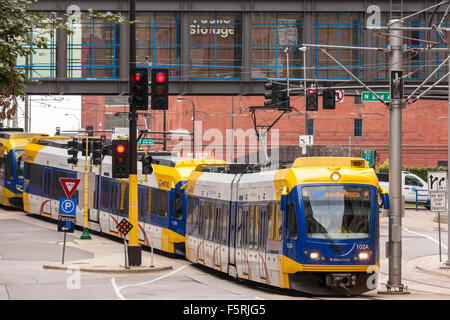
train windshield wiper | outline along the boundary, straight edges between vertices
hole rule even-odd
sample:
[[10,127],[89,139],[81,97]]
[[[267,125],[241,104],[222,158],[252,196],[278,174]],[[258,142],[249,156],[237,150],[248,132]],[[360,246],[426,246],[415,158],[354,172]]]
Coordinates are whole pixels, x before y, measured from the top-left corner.
[[314,217],[310,216],[308,218],[309,221],[314,222],[314,224],[318,227],[319,231],[324,237],[331,245],[335,251],[339,254],[343,253],[342,252],[341,248],[332,240],[328,234],[328,232]]

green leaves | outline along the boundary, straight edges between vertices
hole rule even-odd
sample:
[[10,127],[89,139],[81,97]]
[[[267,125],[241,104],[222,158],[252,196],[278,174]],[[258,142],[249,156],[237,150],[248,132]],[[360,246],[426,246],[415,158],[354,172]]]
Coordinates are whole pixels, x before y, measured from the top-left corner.
[[[67,34],[73,34],[72,28],[73,14],[65,14],[64,17],[58,17],[56,13],[43,13],[30,11],[38,0],[1,0],[0,5],[0,120],[9,119],[14,115],[17,106],[17,97],[23,97],[26,84],[34,81],[28,79],[24,68],[16,67],[19,59],[24,60],[34,54],[43,54],[38,52],[49,48],[49,44],[56,34],[56,30],[62,30]],[[79,19],[94,19],[108,23],[121,24],[135,23],[127,21],[122,15],[109,12],[100,12],[96,10],[89,9],[88,13],[80,13]]]

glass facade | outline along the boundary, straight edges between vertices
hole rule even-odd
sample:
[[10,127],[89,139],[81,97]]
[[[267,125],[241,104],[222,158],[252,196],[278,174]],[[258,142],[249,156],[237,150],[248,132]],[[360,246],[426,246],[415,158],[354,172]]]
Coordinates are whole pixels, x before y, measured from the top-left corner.
[[[366,46],[365,12],[251,12],[248,25],[250,38],[247,44],[243,42],[243,12],[197,12],[190,12],[189,30],[183,30],[189,38],[190,46],[185,48],[185,55],[182,54],[182,12],[137,12],[136,17],[136,61],[138,66],[155,66],[169,68],[171,79],[196,80],[240,80],[244,78],[256,80],[287,77],[289,68],[289,78],[303,78],[304,65],[303,52],[299,50],[307,34],[312,43],[339,46]],[[75,79],[119,79],[119,60],[120,26],[85,18],[81,23],[72,25],[74,34],[68,36],[67,53],[67,77]],[[365,62],[366,51],[341,48],[328,48],[328,52],[360,79],[387,80],[389,76],[389,53],[379,51],[373,52],[373,60]],[[54,34],[49,34],[48,49],[38,49],[37,54],[18,60],[18,66],[29,70],[29,78],[56,78],[56,50],[57,46]],[[428,54],[427,62],[422,52],[404,52],[404,70],[410,80],[423,80],[426,75],[425,69],[427,64],[432,68],[442,62],[447,55],[443,53]],[[312,76],[317,79],[344,80],[352,78],[318,48],[311,48],[313,64],[305,67],[314,69]],[[405,43],[408,48],[419,48],[422,43],[415,39],[429,39],[423,30],[405,32]],[[371,46],[387,48],[388,42],[387,30],[373,30],[374,37]],[[428,25],[424,13],[408,19],[404,26],[417,26],[422,27]],[[249,54],[249,75],[243,75],[243,51]],[[390,18],[390,13],[384,12],[381,16],[381,22],[384,27]],[[436,74],[436,78],[443,76],[448,68],[445,66]],[[305,17],[309,13],[313,23],[305,25]],[[436,25],[444,14],[437,14],[433,20]],[[181,64],[181,56],[190,57],[190,61]],[[449,17],[443,21],[443,26],[449,26]],[[182,70],[188,70],[190,74],[182,75]]]
[[[409,74],[408,79],[417,80],[424,80],[424,69],[425,65],[423,60],[424,54],[418,51],[416,52],[406,52],[403,57],[404,75]],[[389,52],[380,52],[376,51],[376,73],[375,80],[389,80]],[[424,39],[425,33],[419,30],[415,30],[411,31],[408,31],[404,33],[405,38],[404,42],[407,46],[407,48],[419,48],[421,43],[421,42],[415,39]],[[387,48],[389,41],[387,30],[380,30],[376,32],[375,46],[378,47]],[[422,14],[411,17],[406,21],[409,23],[404,23],[404,27],[425,27],[425,16]],[[390,17],[389,13],[381,13],[381,25],[386,27]],[[410,13],[405,13],[406,15]]]
[[[287,77],[287,59],[289,56],[289,78],[303,78],[303,53],[297,49],[303,44],[303,13],[277,13],[271,12],[269,13],[252,13],[252,73],[251,78],[256,79],[263,79],[271,77]],[[290,48],[286,52],[285,48]]]
[[194,12],[191,15],[190,33],[191,41],[190,53],[191,59],[191,75],[192,79],[240,79],[242,66],[242,21],[240,13]]
[[[365,25],[364,14],[360,13],[315,13],[314,28],[315,43],[320,44],[340,46],[364,46],[364,27]],[[327,56],[319,49],[319,48],[315,48],[315,77],[319,79],[352,79],[349,74]],[[343,49],[338,48],[336,49],[327,49],[328,53],[341,63],[355,75],[359,78],[364,78],[364,70],[363,51]]]
[[91,78],[110,79],[114,79],[119,78],[119,26],[115,24],[99,22],[94,19],[84,20],[80,24],[72,23],[74,33],[68,36],[67,68],[68,72],[68,78],[76,78],[87,79]]
[[[37,36],[41,37],[45,37],[47,42],[47,48],[34,48],[36,52],[28,57],[18,57],[17,66],[26,70],[29,78],[36,79],[41,79],[56,78],[56,39],[55,32],[51,32],[43,31],[38,29],[32,31],[31,37],[33,38]],[[31,44],[26,46],[32,46]]]
[[172,79],[180,76],[180,55],[181,41],[180,18],[178,13],[160,13],[151,12],[147,13],[137,13],[135,18],[139,21],[136,25],[136,62],[138,66],[151,66],[169,68],[170,70],[169,74]]

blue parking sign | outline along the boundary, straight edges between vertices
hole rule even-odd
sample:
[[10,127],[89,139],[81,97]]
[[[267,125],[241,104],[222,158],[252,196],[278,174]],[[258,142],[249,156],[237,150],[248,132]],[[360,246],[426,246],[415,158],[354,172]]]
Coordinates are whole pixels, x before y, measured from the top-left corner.
[[60,198],[59,210],[58,214],[60,215],[67,216],[71,216],[75,217],[76,215],[77,200],[76,199],[68,198]]

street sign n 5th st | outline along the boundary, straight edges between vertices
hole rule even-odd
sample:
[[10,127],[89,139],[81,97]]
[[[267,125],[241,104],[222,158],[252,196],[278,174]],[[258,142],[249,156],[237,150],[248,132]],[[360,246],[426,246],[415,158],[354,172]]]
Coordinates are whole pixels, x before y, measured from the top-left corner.
[[[361,100],[364,102],[376,102],[380,101],[375,97],[375,95],[370,92],[366,91],[365,91],[361,93]],[[390,101],[390,93],[388,92],[376,92],[376,94],[386,102],[386,101]]]

